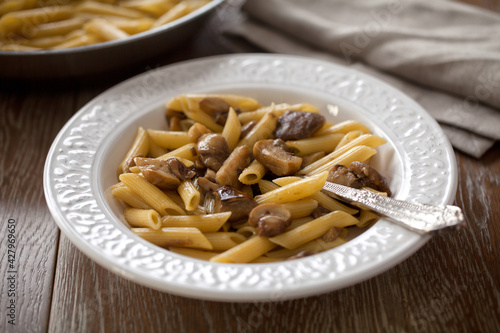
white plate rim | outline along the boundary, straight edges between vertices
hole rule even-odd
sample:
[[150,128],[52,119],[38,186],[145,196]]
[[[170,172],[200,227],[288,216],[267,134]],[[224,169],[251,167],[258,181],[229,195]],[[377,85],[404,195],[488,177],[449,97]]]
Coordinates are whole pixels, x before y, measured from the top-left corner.
[[[90,147],[79,148],[88,150],[88,156],[77,164],[77,174],[86,176],[75,183],[74,179],[62,185],[63,189],[81,197],[72,201],[66,194],[61,194],[61,179],[75,172],[65,153],[75,145],[67,142],[84,119],[95,116],[98,105],[108,105],[110,109],[99,109],[101,120],[113,122],[106,113],[116,112],[114,95],[129,91],[140,82],[147,90],[141,98],[148,98],[148,94],[158,94],[158,88],[152,88],[152,83],[165,85],[171,94],[186,92],[186,85],[197,88],[214,80],[226,80],[225,85],[234,82],[297,84],[316,90],[315,82],[300,82],[304,77],[292,78],[302,71],[317,71],[320,83],[338,84],[340,79],[355,82],[347,85],[341,98],[351,98],[353,103],[362,103],[355,98],[363,97],[363,89],[373,90],[369,94],[380,94],[385,100],[376,102],[394,104],[405,128],[403,148],[408,150],[408,145],[418,151],[415,156],[406,154],[404,163],[410,163],[415,172],[420,172],[416,157],[429,161],[423,172],[432,167],[437,167],[436,179],[443,184],[438,194],[433,187],[432,197],[427,196],[429,189],[418,190],[418,197],[402,198],[412,201],[432,201],[437,204],[447,204],[453,202],[457,186],[457,167],[452,147],[434,119],[419,105],[403,93],[381,81],[361,72],[324,61],[294,56],[271,54],[239,54],[209,57],[187,61],[163,67],[127,80],[96,97],[76,113],[60,131],[49,151],[44,170],[44,190],[48,206],[58,226],[77,247],[99,264],[133,281],[156,289],[183,296],[211,300],[240,302],[249,301],[274,301],[309,296],[343,288],[370,278],[393,267],[415,252],[428,241],[429,237],[415,234],[382,220],[356,239],[334,250],[294,262],[248,265],[218,264],[208,263],[174,254],[141,240],[130,241],[130,236],[123,233],[124,226],[115,225],[118,218],[106,215],[93,201],[92,191],[95,186],[91,177],[97,142],[90,142]],[[155,81],[175,74],[177,81],[168,83]],[[366,254],[367,246],[379,250],[368,257],[360,257],[360,253]],[[113,242],[118,244],[125,239],[126,247],[115,247],[108,245]],[[233,77],[222,77],[229,70],[234,70],[237,75]],[[271,76],[258,72],[260,67],[273,72]],[[109,134],[104,131],[94,134],[102,140]],[[408,118],[413,118],[415,126],[408,126]],[[144,253],[150,253],[153,259],[143,259]],[[388,242],[386,238],[394,236],[397,240]],[[210,68],[210,73],[205,73],[203,68]],[[127,105],[135,107],[132,99]],[[289,73],[291,66],[295,72]],[[90,206],[81,208],[84,203]],[[174,269],[181,272],[173,274]]]

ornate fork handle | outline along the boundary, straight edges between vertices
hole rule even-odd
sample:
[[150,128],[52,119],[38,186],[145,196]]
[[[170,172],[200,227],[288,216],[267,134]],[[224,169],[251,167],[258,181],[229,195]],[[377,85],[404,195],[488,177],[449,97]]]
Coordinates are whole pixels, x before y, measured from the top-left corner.
[[353,203],[358,203],[380,214],[390,218],[395,222],[412,230],[425,233],[432,232],[451,227],[457,227],[464,223],[464,217],[460,208],[456,206],[446,205],[430,205],[418,203],[412,203],[382,196],[365,190],[360,190],[326,181],[324,189],[334,194],[343,200]]

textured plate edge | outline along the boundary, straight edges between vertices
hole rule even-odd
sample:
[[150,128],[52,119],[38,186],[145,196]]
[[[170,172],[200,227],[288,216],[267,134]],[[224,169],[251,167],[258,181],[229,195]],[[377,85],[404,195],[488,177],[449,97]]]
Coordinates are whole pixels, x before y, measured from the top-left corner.
[[[75,119],[95,102],[101,95],[109,92],[115,89],[119,90],[123,86],[148,74],[145,73],[129,79],[107,90],[90,101],[73,116],[60,131],[49,151],[45,165],[44,172],[44,191],[49,208],[56,221],[61,229],[75,245],[101,265],[108,268],[109,261],[100,253],[93,251],[92,255],[88,252],[88,248],[79,243],[80,241],[77,236],[71,229],[60,226],[65,224],[60,219],[59,212],[54,206],[55,202],[51,197],[48,188],[49,167],[50,165],[49,157],[54,153],[55,148],[55,144],[65,131]],[[269,295],[262,295],[262,297],[252,292],[248,291],[249,299],[241,299],[237,297],[229,295],[222,297],[221,293],[214,297],[210,295],[202,295],[198,292],[205,290],[201,288],[197,290],[191,287],[186,290],[177,290],[178,292],[169,289],[159,288],[155,281],[139,281],[130,276],[122,269],[111,267],[111,270],[134,281],[147,286],[183,296],[210,300],[237,301],[256,301],[269,300]],[[325,290],[319,290],[318,293],[339,289],[360,282],[378,274],[398,264],[416,251],[428,241],[428,238],[422,237],[416,242],[406,251],[407,257],[397,256],[398,262],[392,262],[382,266],[371,274],[367,274],[353,283],[347,283],[336,288]],[[208,59],[219,59],[235,57],[252,57],[285,57],[294,59],[327,64],[333,67],[343,67],[338,65],[327,63],[323,61],[294,56],[280,55],[254,54],[238,54],[240,55],[219,56],[190,60],[172,65],[184,65],[193,62],[204,61]],[[373,81],[377,81],[387,86],[389,89],[394,90],[403,97],[413,103],[419,108],[423,110],[421,106],[405,94],[386,83],[354,69],[347,68],[348,71],[356,72],[363,77],[368,78]],[[316,294],[311,288],[307,290],[298,290],[288,295],[283,299],[291,299]],[[456,179],[448,193],[446,201],[451,202],[456,193],[457,185]],[[453,158],[450,160],[451,174],[457,179],[457,171],[456,160],[454,156],[448,155]],[[448,140],[448,152],[454,152]],[[242,296],[247,293],[243,292],[238,295]],[[429,119],[437,124],[429,115]]]

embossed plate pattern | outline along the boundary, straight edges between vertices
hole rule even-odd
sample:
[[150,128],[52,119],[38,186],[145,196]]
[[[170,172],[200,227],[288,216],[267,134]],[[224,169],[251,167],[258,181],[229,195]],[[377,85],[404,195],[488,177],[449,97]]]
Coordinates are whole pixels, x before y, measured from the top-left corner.
[[[330,121],[357,119],[388,140],[373,160],[374,165],[388,178],[396,198],[421,203],[448,204],[453,201],[457,185],[456,164],[452,148],[436,122],[417,104],[401,92],[378,80],[353,70],[326,62],[298,57],[278,55],[243,54],[207,58],[175,64],[149,72],[126,81],[105,92],[84,106],[62,129],[50,149],[44,171],[44,186],[47,203],[59,227],[72,242],[87,255],[103,266],[135,282],[174,294],[195,298],[229,301],[275,301],[312,295],[339,289],[370,278],[396,265],[412,254],[428,240],[428,236],[418,235],[382,219],[373,226],[343,245],[327,252],[297,260],[266,264],[218,264],[185,257],[157,247],[133,235],[124,224],[120,205],[109,195],[109,188],[116,180],[115,169],[132,141],[138,126],[164,129],[164,104],[170,98],[180,93],[211,92],[234,93],[252,96],[264,103],[278,102],[306,102],[318,106]],[[328,105],[339,105],[338,116],[329,111]]]

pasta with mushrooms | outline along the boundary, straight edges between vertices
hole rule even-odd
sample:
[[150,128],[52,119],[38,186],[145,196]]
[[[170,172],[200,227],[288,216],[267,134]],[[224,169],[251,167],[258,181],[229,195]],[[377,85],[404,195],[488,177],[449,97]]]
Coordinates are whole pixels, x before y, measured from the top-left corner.
[[[374,214],[338,201],[321,190],[327,180],[345,185],[391,194],[386,179],[369,165],[370,158],[377,153],[376,148],[386,142],[383,138],[370,133],[365,126],[357,122],[328,123],[316,107],[309,104],[277,104],[263,105],[258,101],[247,96],[204,94],[192,95],[178,95],[165,104],[169,129],[161,130],[140,128],[132,145],[118,168],[119,182],[112,187],[112,194],[127,205],[124,215],[134,233],[152,243],[180,254],[200,259],[226,263],[258,263],[300,258],[333,248],[346,242],[350,229],[370,226],[378,218]],[[179,128],[171,128],[188,118],[192,124],[183,131]],[[166,152],[158,156],[157,150]]]
[[51,1],[45,0],[5,0],[0,2],[0,51],[33,51],[51,49],[63,49],[84,46],[104,42],[124,39],[130,36],[156,28],[178,19],[208,4],[211,0],[84,0],[80,1],[64,0]]

